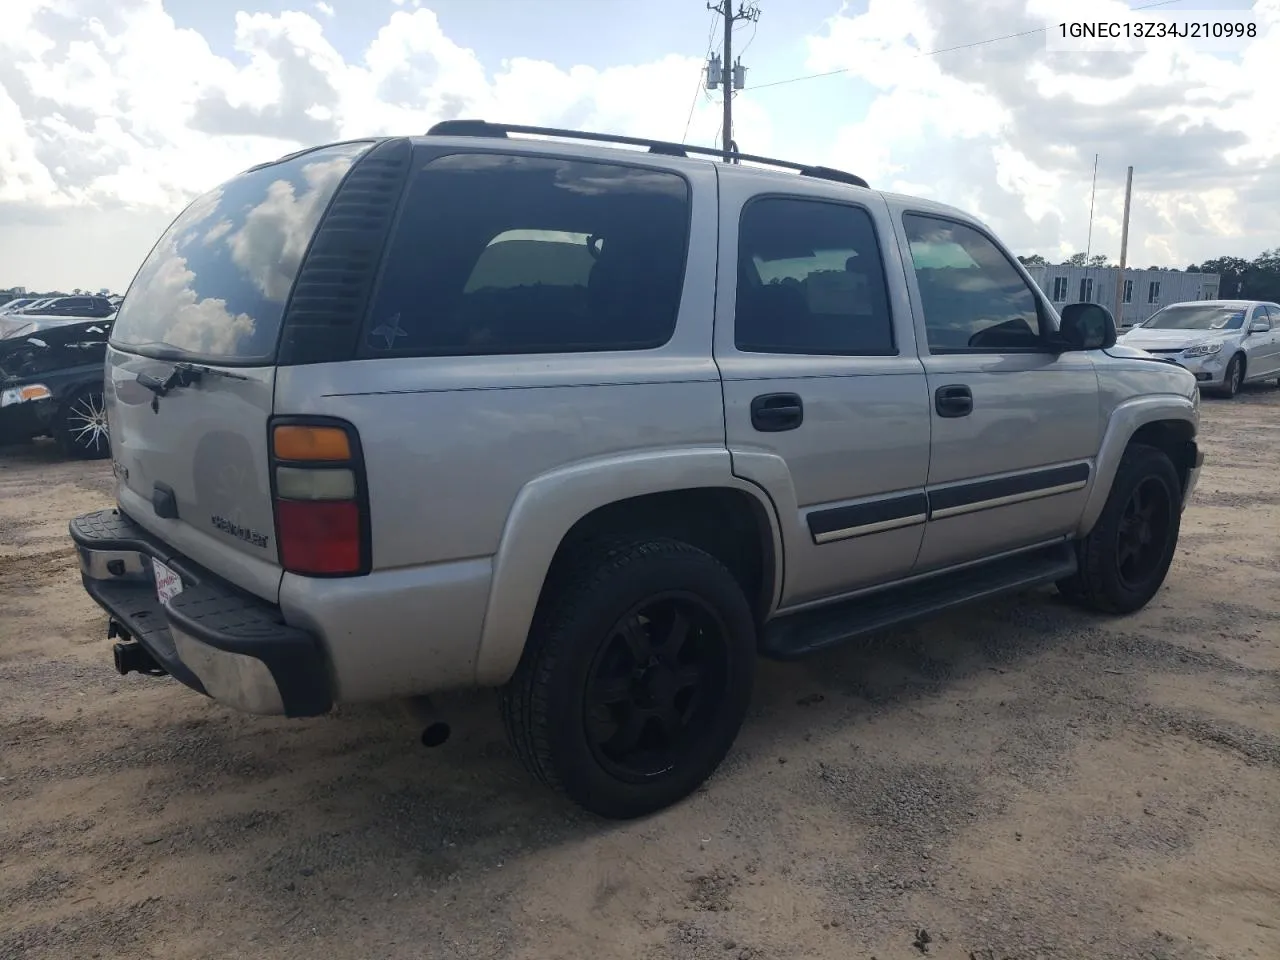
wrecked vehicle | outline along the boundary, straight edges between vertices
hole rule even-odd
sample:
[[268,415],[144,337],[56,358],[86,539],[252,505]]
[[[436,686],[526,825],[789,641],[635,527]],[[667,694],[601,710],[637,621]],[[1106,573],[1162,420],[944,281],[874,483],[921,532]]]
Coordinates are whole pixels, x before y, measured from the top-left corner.
[[115,318],[93,319],[18,316],[7,318],[0,328],[0,446],[23,443],[41,436],[52,436],[66,455],[80,459],[102,459],[110,453],[109,434],[103,396],[103,372],[106,344]]

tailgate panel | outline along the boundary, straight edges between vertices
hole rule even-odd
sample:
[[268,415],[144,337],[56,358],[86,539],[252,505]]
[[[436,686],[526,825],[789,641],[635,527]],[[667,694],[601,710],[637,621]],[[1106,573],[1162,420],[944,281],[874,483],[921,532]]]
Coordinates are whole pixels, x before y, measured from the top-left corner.
[[280,578],[269,477],[267,434],[274,387],[275,367],[225,368],[229,376],[218,376],[214,367],[191,386],[174,388],[160,398],[137,380],[140,374],[162,380],[173,370],[173,363],[129,354],[113,348],[108,351],[105,390],[119,503],[134,521],[196,563],[266,600],[276,601]]

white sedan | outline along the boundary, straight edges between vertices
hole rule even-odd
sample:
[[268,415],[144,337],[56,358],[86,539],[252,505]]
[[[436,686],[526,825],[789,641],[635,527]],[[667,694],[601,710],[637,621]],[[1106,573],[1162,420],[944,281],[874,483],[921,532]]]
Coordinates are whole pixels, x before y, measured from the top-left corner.
[[1203,389],[1213,390],[1232,398],[1244,383],[1280,378],[1280,307],[1276,303],[1239,300],[1179,302],[1163,307],[1141,324],[1130,329],[1118,339],[1121,343],[1176,362],[1192,372]]

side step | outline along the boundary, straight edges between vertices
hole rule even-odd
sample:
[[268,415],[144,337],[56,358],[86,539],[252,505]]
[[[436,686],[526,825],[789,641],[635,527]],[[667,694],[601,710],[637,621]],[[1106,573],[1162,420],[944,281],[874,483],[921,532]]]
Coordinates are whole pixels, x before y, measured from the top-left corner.
[[1077,572],[1077,560],[1074,547],[1069,541],[1025,553],[1021,553],[949,573],[941,573],[901,585],[818,608],[779,617],[765,625],[761,639],[761,654],[779,660],[795,659],[833,645],[981,600],[1053,583]]

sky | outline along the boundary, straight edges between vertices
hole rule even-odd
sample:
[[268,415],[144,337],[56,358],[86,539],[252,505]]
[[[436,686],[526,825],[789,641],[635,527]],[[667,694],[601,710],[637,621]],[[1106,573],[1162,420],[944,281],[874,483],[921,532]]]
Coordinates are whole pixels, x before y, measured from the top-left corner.
[[[185,203],[243,169],[306,145],[365,135],[421,133],[439,119],[463,117],[621,133],[709,145],[719,142],[720,104],[700,83],[707,50],[720,45],[702,0],[0,0],[0,287],[124,290],[155,241]],[[759,0],[759,22],[738,24],[733,44],[749,71],[735,102],[735,138],[741,150],[851,170],[882,189],[928,197],[963,208],[985,220],[1016,252],[1060,260],[1079,250],[1118,258],[1125,166],[1134,166],[1129,264],[1179,266],[1224,255],[1251,258],[1280,244],[1280,112],[1274,109],[1276,69],[1280,61],[1280,0],[1170,0],[1167,11],[1252,10],[1260,36],[1230,50],[1206,52],[1177,39],[1154,43],[1143,53],[1049,53],[1042,27],[1055,18],[1106,20],[1131,5],[1115,0]],[[1097,183],[1091,231],[1089,202],[1096,155]]]

